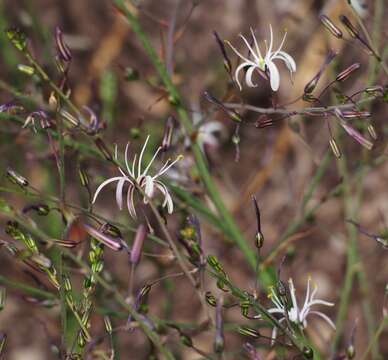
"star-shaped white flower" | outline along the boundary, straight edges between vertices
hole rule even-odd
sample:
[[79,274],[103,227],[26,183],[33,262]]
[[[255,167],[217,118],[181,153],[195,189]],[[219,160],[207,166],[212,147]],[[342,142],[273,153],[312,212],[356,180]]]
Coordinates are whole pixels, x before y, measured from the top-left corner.
[[[164,198],[162,206],[167,208],[169,214],[173,213],[173,203],[172,198],[165,184],[160,180],[158,178],[163,175],[178,161],[183,157],[179,155],[173,162],[169,159],[155,175],[150,175],[149,171],[161,148],[159,147],[146,167],[142,171],[142,159],[149,139],[148,135],[137,161],[137,154],[135,154],[131,167],[128,162],[128,156],[129,142],[126,146],[125,151],[125,162],[127,174],[120,166],[118,169],[122,176],[111,177],[100,184],[95,193],[92,202],[94,204],[100,191],[107,185],[113,182],[117,181],[116,190],[116,202],[120,210],[123,208],[123,194],[125,182],[129,184],[126,199],[128,212],[134,219],[136,216],[136,212],[134,202],[134,194],[137,186],[143,189],[145,196],[143,197],[143,201],[146,205],[149,199],[153,198],[157,189],[163,194]],[[117,162],[117,146],[115,152],[115,159]]]
[[253,82],[252,77],[255,69],[268,73],[270,80],[270,84],[273,91],[277,91],[280,83],[280,75],[277,67],[274,62],[274,60],[282,60],[285,64],[290,72],[291,76],[296,70],[296,64],[293,58],[287,53],[281,50],[285,41],[287,33],[286,32],[279,47],[276,51],[273,51],[273,31],[270,23],[270,37],[269,48],[265,40],[266,53],[264,57],[261,54],[253,29],[250,29],[252,35],[254,48],[250,44],[242,34],[239,34],[248,48],[252,58],[243,56],[237,49],[228,42],[229,45],[233,50],[244,62],[237,67],[235,71],[235,79],[241,91],[243,89],[239,80],[239,73],[243,68],[247,68],[245,79],[246,84],[250,87],[255,87],[258,85]]
[[[275,307],[269,309],[268,312],[272,314],[280,314],[279,324],[286,320],[285,309],[287,309],[287,314],[289,321],[304,329],[307,327],[307,318],[310,314],[319,316],[323,319],[335,330],[335,325],[329,317],[323,313],[318,311],[312,311],[312,306],[317,305],[334,306],[334,303],[314,298],[318,289],[316,285],[311,293],[310,285],[311,279],[308,278],[305,300],[302,308],[299,308],[296,297],[296,291],[291,277],[288,282],[289,284],[289,291],[291,298],[291,307],[287,307],[279,297],[273,287],[270,288],[270,294],[268,295]],[[278,329],[274,326],[272,333],[272,340],[276,339]],[[256,318],[262,318],[259,314]]]

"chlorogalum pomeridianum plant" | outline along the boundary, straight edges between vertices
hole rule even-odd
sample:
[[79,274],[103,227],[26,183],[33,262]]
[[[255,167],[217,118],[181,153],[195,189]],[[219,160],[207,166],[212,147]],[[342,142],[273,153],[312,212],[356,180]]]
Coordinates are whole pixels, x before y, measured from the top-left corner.
[[[135,153],[131,167],[128,161],[128,157],[129,143],[127,143],[125,150],[125,162],[126,172],[118,165],[118,169],[121,175],[109,178],[99,185],[94,195],[92,202],[94,204],[101,190],[107,185],[113,182],[117,181],[116,190],[116,203],[121,211],[123,207],[123,198],[124,186],[127,182],[128,184],[126,199],[127,208],[129,213],[132,218],[136,218],[136,214],[134,197],[135,191],[137,187],[143,190],[143,201],[146,205],[155,195],[156,190],[160,191],[164,197],[162,207],[166,207],[169,214],[173,213],[173,203],[172,198],[167,187],[159,178],[163,175],[178,161],[183,157],[180,155],[172,162],[169,158],[156,174],[152,175],[149,173],[152,165],[161,150],[159,146],[152,158],[143,171],[142,161],[149,139],[148,135],[139,156],[139,158]],[[115,147],[115,160],[118,161],[117,146]]]
[[290,75],[296,71],[296,64],[293,58],[287,53],[282,50],[286,38],[287,32],[285,33],[280,45],[276,51],[273,51],[273,32],[271,24],[269,25],[270,31],[270,36],[269,47],[266,40],[265,41],[266,54],[263,58],[256,37],[252,28],[250,29],[253,41],[252,46],[248,41],[241,33],[240,35],[249,50],[249,54],[247,57],[242,55],[230,42],[227,42],[232,49],[243,61],[236,69],[234,77],[240,90],[243,90],[239,78],[239,74],[241,70],[246,68],[245,81],[248,87],[257,87],[252,78],[255,70],[265,72],[269,76],[271,88],[275,92],[279,89],[280,81],[280,73],[274,61],[277,60],[282,60],[285,64],[290,72]]
[[[310,315],[315,315],[320,317],[324,320],[335,330],[336,328],[332,320],[325,314],[319,311],[312,310],[313,306],[317,305],[334,306],[334,303],[315,298],[318,288],[315,283],[314,288],[311,292],[311,277],[308,278],[305,300],[302,308],[299,307],[296,297],[296,292],[292,278],[288,279],[288,287],[291,303],[289,304],[283,297],[279,296],[273,287],[270,288],[270,292],[268,296],[275,306],[269,309],[268,312],[272,314],[280,314],[279,323],[281,323],[288,319],[291,322],[303,330],[307,327],[307,317]],[[272,333],[272,342],[276,339],[278,328],[274,326]],[[261,318],[261,315],[257,315],[256,318]]]

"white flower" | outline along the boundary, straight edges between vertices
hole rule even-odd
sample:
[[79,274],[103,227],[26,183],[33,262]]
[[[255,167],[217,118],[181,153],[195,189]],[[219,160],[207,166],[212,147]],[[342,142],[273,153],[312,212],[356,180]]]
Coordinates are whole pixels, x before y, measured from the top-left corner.
[[273,33],[271,23],[270,26],[270,40],[268,48],[267,43],[265,40],[266,53],[264,57],[262,56],[254,33],[252,28],[250,28],[253,40],[255,50],[252,47],[244,36],[240,34],[240,36],[246,44],[253,59],[251,60],[247,57],[243,56],[239,51],[228,42],[233,50],[244,62],[237,67],[235,73],[235,79],[241,91],[242,87],[238,77],[241,70],[246,67],[248,68],[245,77],[245,81],[248,87],[255,87],[258,85],[253,83],[252,78],[255,69],[268,72],[270,80],[270,84],[273,91],[277,91],[279,87],[280,77],[277,67],[274,62],[274,60],[282,60],[286,65],[292,77],[292,73],[296,72],[296,65],[294,59],[287,53],[281,50],[285,41],[287,33],[286,32],[279,47],[276,51],[272,51],[273,47]]
[[[133,159],[132,166],[129,165],[128,160],[128,156],[129,142],[126,146],[125,151],[125,162],[127,174],[121,167],[117,167],[121,175],[107,179],[97,188],[93,198],[92,203],[95,203],[98,195],[105,186],[113,182],[117,181],[116,192],[116,203],[121,211],[123,204],[123,194],[125,182],[129,184],[126,199],[128,211],[133,218],[137,217],[134,204],[134,193],[137,186],[143,189],[145,196],[143,197],[143,201],[146,205],[149,199],[153,198],[155,194],[155,190],[159,190],[163,194],[164,198],[162,206],[167,208],[169,214],[173,213],[173,202],[170,194],[165,184],[157,179],[164,174],[178,161],[183,157],[179,155],[174,161],[168,160],[156,174],[152,176],[149,172],[151,166],[161,149],[161,147],[159,147],[146,167],[142,171],[142,159],[149,139],[148,135],[137,161],[137,155],[136,153]],[[115,152],[115,159],[117,162],[117,146]]]
[[[289,321],[304,329],[307,327],[307,319],[308,315],[316,315],[324,319],[335,331],[335,325],[329,317],[321,312],[310,309],[315,305],[319,305],[334,306],[334,303],[314,298],[317,291],[317,286],[315,285],[313,290],[311,293],[310,286],[311,279],[309,277],[307,284],[307,289],[304,304],[302,308],[299,309],[295,293],[296,291],[292,279],[289,279],[289,290],[292,302],[291,307],[287,308],[287,313]],[[280,314],[279,324],[286,320],[285,313],[285,306],[276,293],[273,287],[271,287],[269,297],[275,306],[267,311],[272,314]],[[276,339],[278,327],[274,327],[272,333],[272,340]],[[256,318],[262,318],[259,314]]]

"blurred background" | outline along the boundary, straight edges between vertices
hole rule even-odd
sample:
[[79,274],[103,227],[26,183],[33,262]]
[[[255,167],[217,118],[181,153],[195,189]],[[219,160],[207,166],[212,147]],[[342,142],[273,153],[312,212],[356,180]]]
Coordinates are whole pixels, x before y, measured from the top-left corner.
[[[266,257],[284,236],[288,239],[271,261],[276,270],[280,265],[283,280],[293,277],[299,298],[302,302],[308,275],[319,285],[318,297],[338,304],[346,268],[348,243],[350,235],[342,193],[333,196],[332,191],[342,180],[336,159],[328,154],[330,135],[324,118],[304,116],[275,122],[274,126],[262,129],[255,126],[260,114],[245,112],[239,132],[239,149],[232,141],[237,127],[225,113],[215,108],[202,95],[206,91],[224,101],[245,103],[262,107],[272,107],[270,86],[258,77],[259,87],[240,91],[232,84],[223,66],[223,59],[212,31],[241,50],[243,45],[238,33],[248,34],[250,27],[255,29],[261,44],[269,37],[269,24],[273,25],[275,44],[279,44],[286,30],[288,35],[283,49],[293,56],[297,64],[296,75],[290,80],[287,69],[281,63],[281,84],[275,100],[280,105],[300,97],[306,84],[318,72],[330,48],[339,53],[334,63],[325,72],[319,84],[320,90],[343,69],[355,62],[361,63],[360,71],[338,87],[349,96],[368,85],[386,85],[387,78],[376,69],[374,60],[353,42],[335,39],[323,27],[318,17],[323,12],[335,20],[342,14],[351,15],[346,1],[280,0],[254,0],[152,1],[137,1],[135,11],[161,58],[167,53],[169,23],[176,13],[176,41],[173,48],[174,82],[182,93],[194,125],[216,122],[215,131],[204,147],[212,175],[223,198],[246,238],[255,241],[256,221],[251,195],[256,195],[260,206],[265,243],[261,253]],[[156,73],[135,35],[126,21],[109,0],[56,1],[52,0],[3,0],[0,4],[0,29],[17,26],[27,32],[30,49],[50,76],[56,77],[54,32],[57,25],[61,28],[73,56],[69,77],[72,98],[77,105],[90,107],[104,123],[103,140],[110,145],[117,144],[121,155],[127,141],[138,152],[147,135],[152,135],[147,158],[161,141],[167,117],[174,113]],[[366,152],[340,129],[334,130],[341,138],[341,149],[347,161],[350,188],[363,193],[353,219],[374,234],[387,231],[388,213],[387,191],[388,167],[386,160],[386,106],[379,100],[370,104],[378,139],[371,152]],[[1,120],[0,127],[1,196],[19,210],[37,200],[3,191],[11,186],[5,176],[7,165],[16,169],[44,194],[58,195],[58,176],[54,158],[46,137],[11,121]],[[59,307],[46,308],[26,300],[23,292],[10,286],[7,291],[6,307],[0,313],[0,330],[8,335],[4,359],[27,360],[55,358],[50,345],[61,343]],[[355,282],[340,348],[343,352],[356,323],[355,347],[362,354],[368,343],[368,321],[377,324],[381,318],[388,271],[387,253],[375,240],[356,233],[359,258],[355,271],[362,273],[364,287]],[[183,277],[160,283],[149,295],[149,314],[180,323],[200,323],[204,316],[187,280]],[[66,202],[88,207],[88,194],[78,181],[78,167],[81,163],[87,170],[93,191],[106,177],[115,175],[115,168],[100,159],[69,145],[66,149]],[[241,288],[250,291],[254,288],[254,274],[240,250],[232,244],[213,226],[200,218],[205,253],[217,255],[232,279]],[[47,102],[49,91],[44,85],[20,72],[16,66],[26,61],[13,49],[2,30],[0,37],[0,79],[41,103]],[[182,185],[213,209],[191,169],[192,163],[190,151],[180,140],[167,156],[186,155],[176,168],[175,176]],[[148,359],[151,352],[149,343],[140,331],[119,333],[115,339],[121,359]],[[167,257],[155,258],[143,256],[136,272],[135,287],[139,288],[146,282],[177,270],[178,266]],[[224,322],[232,324],[226,333],[226,359],[245,358],[240,351],[245,339],[231,328],[233,324],[252,323],[242,317],[238,307],[226,311]],[[129,273],[127,256],[106,250],[104,267],[119,289],[125,291]],[[34,286],[36,281],[26,272],[27,267],[0,248],[0,276]],[[117,209],[111,188],[103,191],[94,210],[109,219],[136,227],[126,212]],[[316,346],[328,356],[334,332],[318,318],[313,318],[307,332]],[[177,212],[169,219],[168,226],[172,234],[177,234],[188,212],[185,202],[173,194]],[[61,217],[51,213],[47,218],[34,218],[55,239],[65,230]],[[199,349],[212,349],[213,335],[209,330],[192,336]],[[374,29],[375,1],[365,1],[362,16],[368,28]],[[312,194],[306,210],[303,200],[323,160],[327,165]],[[190,349],[172,344],[181,359],[199,359],[199,355]],[[92,321],[94,334],[103,333],[104,324],[98,310]],[[14,96],[1,85],[0,96],[1,105],[14,100]],[[387,332],[380,341],[380,358],[388,358]],[[379,30],[380,48],[388,39],[385,21]],[[263,359],[274,359],[277,355],[267,346],[263,346]],[[163,248],[150,242],[146,251],[163,255]],[[335,321],[339,306],[325,309],[329,317]],[[219,292],[213,280],[208,279],[205,287],[215,293]],[[102,308],[107,301],[100,290],[95,294]],[[8,238],[3,229],[7,219],[0,216],[1,238]],[[70,135],[78,144],[86,142],[81,134]],[[82,279],[74,268],[74,282],[82,287]],[[335,95],[324,98],[325,105],[337,102]],[[291,106],[296,109],[309,105],[300,100]],[[179,343],[178,336],[171,335],[167,342]],[[227,48],[231,61],[236,65],[236,56]],[[356,187],[361,170],[362,186]],[[287,235],[290,224],[298,225]],[[126,320],[117,318],[112,321],[117,324]],[[130,242],[133,235],[123,232]],[[183,134],[178,128],[176,138]]]

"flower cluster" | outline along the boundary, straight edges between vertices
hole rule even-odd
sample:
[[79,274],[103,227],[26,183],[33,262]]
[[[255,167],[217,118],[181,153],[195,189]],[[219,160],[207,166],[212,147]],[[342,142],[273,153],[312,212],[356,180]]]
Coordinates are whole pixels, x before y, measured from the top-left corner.
[[280,74],[274,60],[281,60],[284,62],[291,74],[296,72],[296,65],[294,59],[287,53],[282,50],[286,37],[287,33],[285,33],[280,45],[276,51],[273,51],[273,32],[271,24],[270,27],[270,36],[269,47],[265,40],[266,53],[264,57],[262,55],[256,38],[253,29],[250,29],[253,41],[254,49],[244,36],[240,34],[240,35],[247,47],[252,58],[243,56],[237,49],[228,42],[229,45],[232,49],[244,62],[237,67],[235,71],[235,79],[241,91],[242,87],[239,78],[239,74],[242,69],[247,68],[246,70],[245,81],[249,88],[258,86],[251,80],[255,70],[256,70],[268,73],[270,80],[270,84],[273,91],[277,91],[279,89],[280,79]]
[[[127,207],[129,213],[131,217],[136,218],[136,212],[134,202],[134,195],[137,187],[144,191],[143,201],[146,205],[149,200],[153,198],[156,190],[160,191],[164,197],[164,200],[162,206],[167,208],[169,214],[173,213],[173,202],[167,187],[159,178],[164,174],[178,161],[183,157],[179,156],[173,161],[169,159],[155,175],[150,175],[149,171],[154,161],[161,150],[159,146],[148,164],[143,171],[142,161],[149,139],[148,135],[139,157],[135,154],[131,167],[128,161],[129,142],[126,146],[125,151],[125,162],[126,172],[118,165],[118,169],[121,175],[107,179],[98,186],[92,201],[94,204],[101,190],[107,185],[113,182],[117,181],[116,192],[116,202],[120,210],[123,208],[123,199],[124,185],[128,183],[128,187],[126,199]],[[115,160],[118,161],[117,148],[116,146],[115,153]]]

